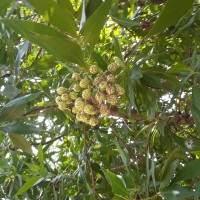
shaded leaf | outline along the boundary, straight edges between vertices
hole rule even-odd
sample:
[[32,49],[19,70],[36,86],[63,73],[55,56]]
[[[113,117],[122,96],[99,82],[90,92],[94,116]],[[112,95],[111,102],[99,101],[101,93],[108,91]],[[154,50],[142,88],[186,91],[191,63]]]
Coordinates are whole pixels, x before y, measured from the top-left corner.
[[5,124],[1,126],[0,125],[0,130],[1,130],[6,133],[19,134],[30,134],[37,133],[41,131],[41,129],[36,127],[33,125],[26,124],[19,122],[10,122],[12,123]]
[[130,161],[128,154],[123,150],[122,150],[120,146],[116,141],[115,144],[117,147],[119,153],[124,164],[127,166],[129,165]]
[[164,188],[160,191],[162,196],[167,200],[177,200],[177,199],[189,197],[194,195],[194,191],[192,191],[189,189],[185,187],[179,185],[173,184],[175,185],[171,185],[165,188]]
[[113,173],[108,170],[103,170],[105,176],[107,180],[111,186],[112,187],[112,191],[115,195],[125,197],[129,196],[129,192],[128,191],[124,185],[120,178]]
[[124,27],[129,28],[136,26],[139,26],[140,24],[140,22],[134,21],[129,19],[125,19],[114,16],[112,16],[113,21],[114,21],[120,25]]
[[86,16],[87,18],[91,16],[95,11],[102,3],[102,0],[89,0],[89,1],[86,8]]
[[184,1],[180,0],[173,1],[175,0],[168,0],[165,6],[158,19],[155,23],[153,27],[147,35],[146,37],[150,37],[154,35],[159,33],[159,32],[163,31],[170,26],[175,25],[178,21],[187,11],[189,9],[192,7],[192,2],[193,4],[194,0],[188,0]]
[[17,88],[14,86],[10,85],[6,85],[2,93],[3,95],[10,99],[10,100],[14,98],[19,94],[22,92]]
[[22,135],[14,134],[9,134],[10,139],[11,139],[15,146],[19,148],[24,152],[29,153],[27,154],[33,155],[32,149],[30,144]]
[[44,25],[32,22],[20,20],[2,19],[1,18],[0,22],[2,22],[24,36],[26,38],[32,42],[36,43],[37,44],[62,61],[65,62],[69,61],[77,64],[84,65],[82,51],[79,45],[73,41],[69,40],[65,36],[55,29]]
[[27,180],[25,183],[18,191],[14,196],[15,197],[19,195],[24,193],[25,192],[30,188],[35,185],[41,182],[44,178],[43,178],[40,176],[35,176],[37,177],[33,177]]
[[40,163],[41,166],[44,167],[44,155],[43,151],[42,146],[40,143],[38,146],[38,159]]
[[35,70],[41,71],[42,70],[47,70],[51,68],[55,67],[56,63],[55,61],[56,61],[55,57],[54,57],[50,55],[46,55],[41,58],[36,60],[31,64],[30,69]]
[[11,3],[13,0],[1,0],[0,3],[0,11],[7,8]]
[[64,6],[58,4],[51,0],[41,0],[43,1],[37,0],[27,0],[36,10],[37,12],[43,16],[45,20],[46,20],[53,25],[58,28],[69,33],[74,36],[76,36],[76,32],[77,30],[76,25],[71,12]]
[[189,162],[180,170],[172,181],[172,183],[176,183],[177,182],[186,180],[191,179],[195,177],[200,174],[200,159],[196,159],[198,160],[193,160]]
[[99,6],[96,10],[86,21],[83,27],[83,34],[85,42],[90,44],[91,51],[93,48],[97,41],[99,37],[100,32],[104,25],[107,19],[107,16],[109,12],[112,2],[112,0],[107,0]]
[[25,109],[26,105],[28,102],[33,100],[38,97],[41,93],[39,92],[40,93],[36,93],[23,96],[10,101],[10,102],[7,103],[2,109],[0,117],[0,120],[12,120],[17,118],[22,115],[23,111],[24,113],[24,107]]

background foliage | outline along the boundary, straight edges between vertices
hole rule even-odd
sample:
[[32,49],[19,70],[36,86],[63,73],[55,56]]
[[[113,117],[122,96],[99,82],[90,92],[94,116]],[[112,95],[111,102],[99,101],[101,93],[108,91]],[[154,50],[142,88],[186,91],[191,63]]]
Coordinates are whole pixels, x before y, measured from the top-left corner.
[[[192,0],[107,0],[103,1],[99,0],[20,0],[0,0],[0,67],[1,73],[0,82],[1,86],[0,95],[0,198],[5,199],[57,199],[61,200],[96,199],[170,199],[199,199],[200,193],[200,102],[200,90],[199,86],[200,76],[200,34],[199,2]],[[88,71],[90,65],[94,64],[104,70],[113,62],[117,63],[120,69],[117,73],[118,83],[125,88],[125,93],[119,106],[111,107],[110,117],[101,118],[99,125],[91,127],[76,120],[70,110],[60,111],[55,103],[56,91],[57,87],[69,87],[72,72],[77,72],[81,74]]]

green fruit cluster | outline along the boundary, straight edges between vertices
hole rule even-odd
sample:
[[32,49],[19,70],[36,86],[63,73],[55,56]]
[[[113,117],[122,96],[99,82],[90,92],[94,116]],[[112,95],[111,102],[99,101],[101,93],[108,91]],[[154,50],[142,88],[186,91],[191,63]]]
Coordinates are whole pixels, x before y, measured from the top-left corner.
[[55,100],[57,104],[59,109],[63,111],[67,108],[71,107],[71,111],[76,115],[76,120],[83,122],[92,126],[96,126],[99,122],[99,118],[108,116],[110,113],[110,106],[117,106],[121,103],[119,101],[122,95],[124,95],[125,91],[123,87],[116,83],[116,78],[115,74],[118,68],[117,63],[113,63],[108,65],[107,69],[104,73],[98,66],[94,65],[90,66],[89,72],[81,74],[77,73],[73,73],[71,77],[71,86],[68,88],[61,87],[57,89],[58,95]]

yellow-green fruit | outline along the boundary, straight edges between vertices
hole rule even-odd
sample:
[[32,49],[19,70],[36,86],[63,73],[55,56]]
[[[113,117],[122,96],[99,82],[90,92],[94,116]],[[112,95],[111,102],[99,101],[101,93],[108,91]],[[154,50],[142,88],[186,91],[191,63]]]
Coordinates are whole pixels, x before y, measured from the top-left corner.
[[56,104],[60,104],[58,103],[62,102],[61,96],[57,96],[55,99]]
[[97,76],[94,80],[94,82],[93,80],[94,85],[98,85],[103,81],[105,81],[105,77],[101,76]]
[[108,71],[112,73],[116,71],[118,68],[117,64],[115,63],[110,63],[112,64],[108,65],[107,70],[108,68]]
[[64,87],[58,87],[60,88],[56,88],[58,89],[56,90],[59,95],[61,95],[68,92],[68,89]]
[[76,100],[78,96],[76,92],[72,91],[69,93],[69,95],[72,100]]
[[106,88],[106,93],[109,95],[114,94],[116,90],[115,91],[115,86],[109,84]]
[[76,115],[76,119],[79,121],[87,123],[89,122],[89,115],[88,115],[85,113],[80,113]]
[[113,95],[109,95],[107,98],[107,102],[111,104],[112,105],[117,105],[118,101],[118,97],[117,96],[112,94]]
[[104,116],[108,116],[110,114],[110,110],[106,104],[101,104],[100,107],[100,113]]
[[67,106],[65,102],[61,102],[58,104],[58,108],[63,111],[65,110]]
[[91,74],[96,74],[101,70],[95,65],[91,65],[93,66],[90,66],[89,70]]
[[82,98],[86,100],[89,100],[91,97],[91,90],[90,89],[86,89],[84,90],[83,90],[82,94]]
[[89,80],[86,78],[85,78],[81,80],[79,84],[81,88],[87,88],[89,85]]
[[105,93],[103,93],[99,91],[95,94],[95,99],[99,102],[101,102],[105,100],[106,98],[104,94]]
[[85,104],[83,100],[81,99],[83,98],[79,98],[77,99],[76,99],[74,104],[76,108],[80,111],[83,111],[84,109]]
[[81,112],[83,112],[76,107],[73,107],[72,109],[72,113],[77,114]]
[[78,81],[82,78],[81,77],[78,73],[73,73],[72,76],[72,80],[74,81]]
[[95,116],[94,116],[90,118],[89,121],[89,125],[94,126],[95,126],[99,123],[99,119]]
[[80,92],[81,90],[81,86],[80,88],[79,84],[74,84],[72,88],[74,92]]
[[119,84],[115,84],[115,86],[117,94],[121,96],[122,95],[124,95],[125,91],[123,87],[122,88]]
[[98,112],[95,106],[88,104],[86,104],[84,108],[84,112],[87,114],[92,115],[98,114],[96,113]]
[[69,101],[70,99],[70,97],[68,93],[65,93],[61,95],[61,100],[64,101]]
[[113,74],[109,74],[109,76],[108,74],[106,78],[108,82],[113,83],[114,83],[116,79],[114,75]]
[[107,81],[103,81],[99,84],[99,88],[101,91],[105,91],[108,84]]

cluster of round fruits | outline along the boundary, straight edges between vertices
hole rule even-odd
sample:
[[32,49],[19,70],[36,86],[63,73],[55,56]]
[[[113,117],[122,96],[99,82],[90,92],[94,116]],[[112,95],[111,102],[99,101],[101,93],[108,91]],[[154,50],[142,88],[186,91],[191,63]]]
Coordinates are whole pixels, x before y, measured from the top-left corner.
[[92,126],[96,126],[99,122],[99,117],[103,116],[104,117],[110,115],[110,107],[118,105],[121,97],[125,92],[124,88],[117,84],[116,83],[116,76],[114,75],[118,68],[118,65],[115,63],[111,63],[113,64],[108,65],[107,70],[104,72],[98,67],[95,65],[90,66],[89,73],[84,73],[81,75],[78,73],[73,73],[71,78],[72,84],[69,88],[61,87],[57,89],[58,95],[55,100],[60,110],[64,110],[67,108],[71,107],[71,111],[76,115],[76,120],[83,122]]

